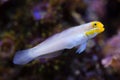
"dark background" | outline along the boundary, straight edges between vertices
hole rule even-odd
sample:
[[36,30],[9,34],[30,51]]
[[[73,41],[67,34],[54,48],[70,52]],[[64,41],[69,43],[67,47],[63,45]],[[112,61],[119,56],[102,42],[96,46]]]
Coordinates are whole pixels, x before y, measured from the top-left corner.
[[[119,68],[120,70],[120,0],[0,0],[0,80],[120,80],[119,73],[120,73]],[[92,21],[100,21],[104,24],[105,30],[102,34],[99,35],[95,38],[90,41],[86,50],[81,54],[76,54],[76,48],[74,48],[70,50],[63,50],[61,55],[52,59],[49,60],[45,59],[43,60],[37,59],[33,61],[28,64],[21,66],[13,64],[12,60],[14,55],[16,51],[33,47],[43,41],[50,36],[54,34],[64,30],[70,27],[71,27],[85,23],[89,22]],[[107,60],[107,63],[103,64],[101,60]]]

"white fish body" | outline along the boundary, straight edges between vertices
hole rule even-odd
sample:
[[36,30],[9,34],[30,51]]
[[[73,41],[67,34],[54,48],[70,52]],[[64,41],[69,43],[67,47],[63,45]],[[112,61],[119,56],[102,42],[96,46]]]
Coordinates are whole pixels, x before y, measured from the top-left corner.
[[51,37],[41,43],[34,47],[26,50],[18,51],[15,56],[13,62],[15,64],[23,65],[24,64],[28,63],[38,57],[48,54],[50,54],[57,51],[65,49],[70,49],[72,48],[80,45],[79,50],[78,48],[77,52],[80,53],[85,50],[86,46],[86,42],[88,41],[90,37],[89,37],[84,33],[87,31],[91,29],[93,29],[89,26],[90,24],[89,22],[88,24],[84,24],[79,26],[73,27],[66,30]]

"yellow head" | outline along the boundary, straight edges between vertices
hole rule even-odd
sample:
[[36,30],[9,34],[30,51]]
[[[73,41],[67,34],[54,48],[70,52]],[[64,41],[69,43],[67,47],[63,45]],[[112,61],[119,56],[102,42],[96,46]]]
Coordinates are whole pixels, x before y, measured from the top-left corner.
[[103,32],[104,30],[104,26],[101,22],[97,21],[95,21],[91,22],[91,23],[94,29],[96,29],[96,32],[99,33]]
[[105,30],[104,27],[104,26],[101,22],[97,21],[92,21],[94,22],[90,22],[90,23],[92,27],[92,29],[90,29],[90,30],[86,32],[87,37],[88,36],[101,33],[102,32]]

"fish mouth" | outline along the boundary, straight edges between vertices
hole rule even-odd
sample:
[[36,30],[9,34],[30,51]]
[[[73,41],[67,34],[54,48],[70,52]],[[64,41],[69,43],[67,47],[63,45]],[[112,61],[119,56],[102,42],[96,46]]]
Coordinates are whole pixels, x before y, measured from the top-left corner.
[[104,31],[106,29],[103,27],[99,28],[98,29],[98,33],[100,33]]
[[98,21],[99,25],[97,28],[99,34],[100,33],[104,31],[105,29],[103,24],[99,22]]
[[103,32],[105,29],[104,27],[101,27],[92,29],[95,33],[99,33],[98,34]]

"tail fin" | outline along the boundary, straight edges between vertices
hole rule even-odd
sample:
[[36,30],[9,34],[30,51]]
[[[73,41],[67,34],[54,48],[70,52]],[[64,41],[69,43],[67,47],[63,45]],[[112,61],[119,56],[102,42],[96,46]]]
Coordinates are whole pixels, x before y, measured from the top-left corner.
[[14,64],[23,65],[28,63],[34,59],[33,55],[34,56],[33,54],[32,56],[32,52],[29,50],[21,50],[23,51],[18,51],[15,55],[13,61]]

